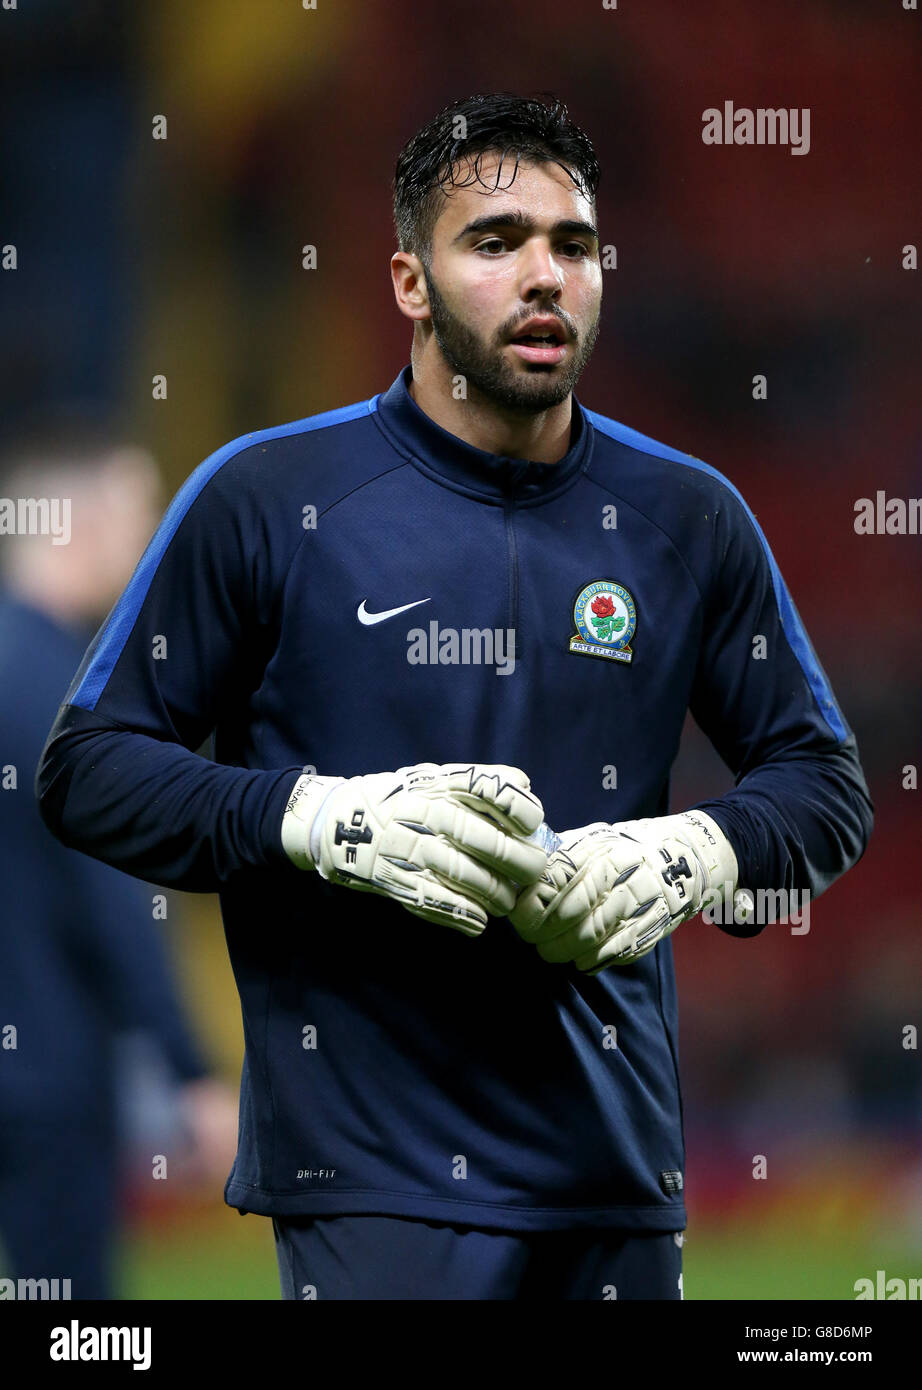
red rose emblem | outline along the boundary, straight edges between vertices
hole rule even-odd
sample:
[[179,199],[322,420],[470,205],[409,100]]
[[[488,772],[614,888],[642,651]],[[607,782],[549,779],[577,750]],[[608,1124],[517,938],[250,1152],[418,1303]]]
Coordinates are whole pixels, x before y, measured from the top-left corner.
[[598,617],[612,617],[615,611],[613,602],[610,596],[606,595],[598,595],[594,600],[591,606],[591,611]]

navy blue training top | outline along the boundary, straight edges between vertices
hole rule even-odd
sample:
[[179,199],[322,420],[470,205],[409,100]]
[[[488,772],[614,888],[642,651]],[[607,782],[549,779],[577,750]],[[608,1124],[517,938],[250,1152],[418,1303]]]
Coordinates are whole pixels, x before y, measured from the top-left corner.
[[[573,402],[570,450],[554,465],[490,455],[442,429],[411,399],[407,366],[387,391],[365,402],[239,438],[209,457],[179,490],[124,593],[86,654],[47,742],[36,784],[45,821],[64,842],[157,884],[218,893],[242,1008],[245,1042],[238,1153],[224,1195],[237,1209],[275,1215],[377,1212],[523,1231],[591,1226],[678,1231],[686,1225],[674,962],[669,939],[635,964],[588,979],[570,965],[548,964],[500,918],[475,939],[417,918],[386,898],[333,885],[288,863],[279,836],[285,801],[303,768],[346,777],[425,761],[507,763],[524,769],[556,830],[668,813],[669,776],[689,708],[737,783],[724,797],[699,803],[730,836],[745,887],[821,892],[860,858],[871,830],[872,807],[852,736],[755,518],[733,485],[712,468]],[[486,663],[464,633],[515,631],[514,666]],[[412,605],[413,609],[367,626],[357,615]],[[214,762],[195,753],[213,729]]]

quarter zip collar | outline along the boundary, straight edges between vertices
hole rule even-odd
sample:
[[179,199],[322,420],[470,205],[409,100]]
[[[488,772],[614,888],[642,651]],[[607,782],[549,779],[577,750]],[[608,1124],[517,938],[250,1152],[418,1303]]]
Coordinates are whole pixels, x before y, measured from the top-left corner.
[[408,364],[386,391],[375,398],[372,413],[390,442],[422,472],[444,486],[498,505],[510,500],[523,504],[543,502],[567,489],[588,466],[594,437],[591,423],[573,394],[570,449],[558,462],[548,463],[512,458],[480,450],[442,428],[420,408],[408,391],[413,369]]

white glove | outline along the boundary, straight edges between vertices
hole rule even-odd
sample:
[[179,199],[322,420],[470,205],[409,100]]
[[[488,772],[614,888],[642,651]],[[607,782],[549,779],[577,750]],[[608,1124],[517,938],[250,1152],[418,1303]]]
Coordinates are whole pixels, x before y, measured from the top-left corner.
[[550,855],[542,878],[523,891],[509,917],[520,936],[537,947],[539,955],[548,962],[573,962],[579,970],[593,975],[613,964],[622,965],[639,959],[700,910],[705,894],[733,895],[739,871],[734,851],[725,835],[709,815],[695,810],[678,815],[609,824],[598,823],[560,834],[561,848]]
[[292,861],[303,869],[316,868],[326,881],[392,897],[415,915],[476,937],[487,927],[487,915],[507,916],[522,885],[533,882],[546,866],[547,854],[540,844],[528,842],[542,822],[543,810],[524,771],[502,765],[424,763],[388,772],[345,778],[302,776],[293,789],[282,821],[282,844]]

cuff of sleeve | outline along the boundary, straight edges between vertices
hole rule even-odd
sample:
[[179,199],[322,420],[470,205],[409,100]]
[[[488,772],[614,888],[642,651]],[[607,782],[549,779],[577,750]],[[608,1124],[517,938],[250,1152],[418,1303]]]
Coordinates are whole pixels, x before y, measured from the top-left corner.
[[[284,850],[279,832],[285,809],[290,799],[295,786],[303,772],[303,766],[297,766],[276,774],[274,782],[269,784],[268,792],[263,801],[259,826],[259,842],[264,864],[270,867],[291,866],[291,860]],[[271,775],[267,772],[265,776],[268,780]]]

